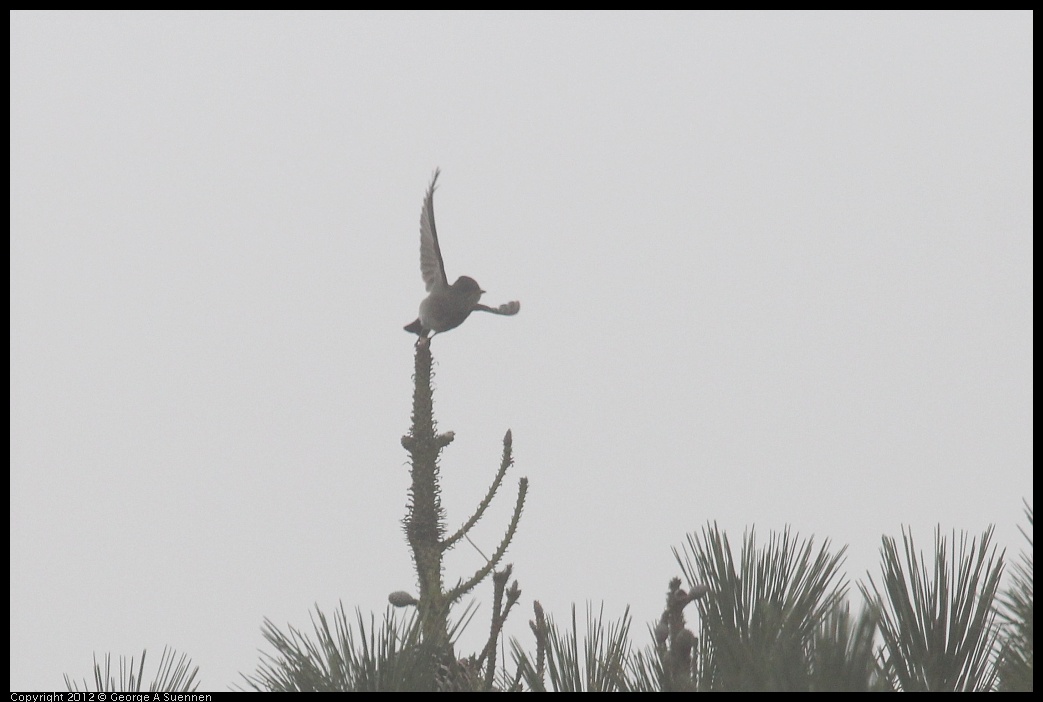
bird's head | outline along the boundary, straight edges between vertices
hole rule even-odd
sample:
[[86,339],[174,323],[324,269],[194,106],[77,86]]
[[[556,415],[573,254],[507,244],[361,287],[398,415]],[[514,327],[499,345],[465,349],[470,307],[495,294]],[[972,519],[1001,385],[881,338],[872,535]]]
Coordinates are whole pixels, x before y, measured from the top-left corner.
[[461,276],[451,286],[455,291],[467,294],[476,293],[479,295],[483,294],[485,291],[481,289],[478,283],[473,279],[467,276]]
[[461,276],[452,284],[451,289],[458,294],[467,298],[471,301],[471,304],[477,304],[481,296],[485,291],[481,289],[478,283],[473,279],[467,276]]

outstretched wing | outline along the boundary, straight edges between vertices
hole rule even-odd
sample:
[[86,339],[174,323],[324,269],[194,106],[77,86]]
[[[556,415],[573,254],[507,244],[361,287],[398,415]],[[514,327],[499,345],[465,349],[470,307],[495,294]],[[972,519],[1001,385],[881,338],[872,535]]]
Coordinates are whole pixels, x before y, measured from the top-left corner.
[[420,221],[420,234],[421,272],[427,291],[430,292],[434,289],[446,289],[448,285],[436,230],[433,206],[433,194],[440,171],[436,169],[424,201]]
[[520,309],[520,302],[516,301],[510,301],[512,302],[505,303],[496,308],[492,308],[482,304],[476,304],[474,308],[475,311],[483,311],[501,315],[509,316],[517,314]]

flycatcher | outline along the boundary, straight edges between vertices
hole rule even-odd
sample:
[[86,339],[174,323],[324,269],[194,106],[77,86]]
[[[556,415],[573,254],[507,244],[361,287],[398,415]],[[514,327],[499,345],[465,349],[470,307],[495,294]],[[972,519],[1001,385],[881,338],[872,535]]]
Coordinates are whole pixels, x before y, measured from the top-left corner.
[[512,301],[494,308],[478,303],[484,292],[475,280],[466,276],[460,276],[450,287],[446,276],[435,225],[433,206],[433,194],[440,171],[436,169],[424,201],[420,221],[420,235],[421,271],[428,295],[420,304],[419,316],[415,321],[404,327],[406,331],[417,334],[420,338],[426,338],[429,332],[441,333],[461,325],[473,310],[483,311],[501,315],[515,315],[521,307],[519,301]]

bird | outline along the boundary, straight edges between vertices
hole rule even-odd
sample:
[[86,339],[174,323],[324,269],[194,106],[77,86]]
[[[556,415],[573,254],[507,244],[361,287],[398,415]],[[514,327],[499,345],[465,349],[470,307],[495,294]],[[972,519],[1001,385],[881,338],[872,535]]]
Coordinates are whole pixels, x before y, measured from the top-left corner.
[[434,332],[431,336],[460,326],[473,311],[482,311],[500,315],[516,315],[520,309],[519,301],[512,301],[495,308],[480,304],[479,300],[484,292],[472,277],[460,276],[452,285],[448,284],[435,225],[433,202],[433,197],[440,171],[436,169],[424,200],[420,221],[420,249],[421,273],[428,295],[420,304],[418,318],[403,328],[407,331],[418,335],[418,340],[428,338],[428,332]]

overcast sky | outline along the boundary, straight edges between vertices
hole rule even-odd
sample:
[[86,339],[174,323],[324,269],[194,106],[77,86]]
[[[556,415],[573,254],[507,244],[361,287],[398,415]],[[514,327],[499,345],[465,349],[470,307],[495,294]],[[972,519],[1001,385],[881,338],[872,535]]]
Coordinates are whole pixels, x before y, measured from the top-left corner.
[[[434,207],[448,276],[477,278],[490,304],[521,300],[518,317],[477,316],[433,341],[438,426],[457,435],[442,457],[443,495],[451,531],[470,514],[497,469],[504,431],[513,429],[516,464],[475,540],[488,554],[499,540],[521,475],[532,482],[523,518],[508,556],[524,595],[508,629],[528,645],[532,599],[564,622],[571,604],[601,603],[612,620],[631,605],[635,645],[646,646],[686,535],[715,520],[736,542],[749,525],[763,535],[784,527],[849,548],[845,569],[854,580],[877,568],[880,539],[908,525],[925,549],[936,526],[979,534],[991,523],[1010,557],[1021,549],[1022,500],[1032,494],[1032,15],[1028,13],[780,14],[742,13],[13,13],[11,21],[11,688],[62,689],[62,674],[91,678],[92,657],[178,649],[199,665],[203,689],[225,689],[257,668],[263,618],[309,630],[312,607],[384,612],[388,592],[417,587],[403,531],[409,467],[399,438],[410,428],[413,337],[403,331],[423,297],[417,220],[433,169],[443,169]],[[474,649],[486,630],[491,583],[474,591],[481,610],[464,638]],[[447,560],[446,580],[469,576],[482,558],[467,546]]]

